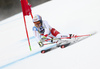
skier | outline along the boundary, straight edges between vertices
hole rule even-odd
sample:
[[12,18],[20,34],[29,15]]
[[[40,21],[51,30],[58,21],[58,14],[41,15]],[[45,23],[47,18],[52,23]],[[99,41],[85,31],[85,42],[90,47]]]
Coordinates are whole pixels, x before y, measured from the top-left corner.
[[72,34],[64,35],[60,34],[60,32],[56,30],[56,29],[51,27],[47,22],[47,21],[41,19],[43,18],[39,15],[35,15],[33,18],[33,22],[35,26],[34,25],[33,30],[34,36],[35,36],[38,43],[40,47],[44,46],[43,42],[42,41],[43,39],[50,38],[56,38],[67,37],[71,36],[69,37],[74,36]]

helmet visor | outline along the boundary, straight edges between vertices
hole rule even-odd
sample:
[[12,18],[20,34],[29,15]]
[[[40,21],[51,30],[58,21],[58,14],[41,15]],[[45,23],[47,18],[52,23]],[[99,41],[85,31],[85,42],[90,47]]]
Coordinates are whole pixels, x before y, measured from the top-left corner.
[[36,21],[38,22],[34,22],[34,24],[40,24],[40,21]]

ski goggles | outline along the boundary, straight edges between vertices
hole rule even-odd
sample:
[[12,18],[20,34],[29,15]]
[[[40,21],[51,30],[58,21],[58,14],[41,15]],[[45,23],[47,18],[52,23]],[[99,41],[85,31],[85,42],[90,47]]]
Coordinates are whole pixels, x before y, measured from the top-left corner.
[[41,23],[39,22],[41,21],[38,21],[33,23],[36,24],[36,25]]

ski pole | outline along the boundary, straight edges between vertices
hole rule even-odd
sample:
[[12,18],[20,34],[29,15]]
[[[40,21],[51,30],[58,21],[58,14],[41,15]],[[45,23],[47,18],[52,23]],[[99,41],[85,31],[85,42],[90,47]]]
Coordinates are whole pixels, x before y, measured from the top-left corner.
[[67,39],[74,38],[87,36],[91,36],[91,34],[86,34],[88,35],[80,35],[76,36],[78,35],[70,37],[65,37],[52,39],[46,39],[45,41],[53,40],[62,39]]

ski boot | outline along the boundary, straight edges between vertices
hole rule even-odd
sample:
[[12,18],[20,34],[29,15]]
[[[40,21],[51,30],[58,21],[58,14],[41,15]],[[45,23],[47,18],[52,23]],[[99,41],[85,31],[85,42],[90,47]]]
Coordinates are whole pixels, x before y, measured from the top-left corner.
[[57,46],[61,47],[62,48],[68,47],[67,46],[71,43],[67,40],[60,40],[57,42]]
[[69,34],[69,39],[75,38],[76,35],[74,34]]

